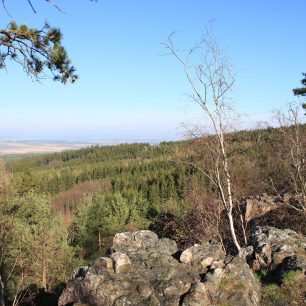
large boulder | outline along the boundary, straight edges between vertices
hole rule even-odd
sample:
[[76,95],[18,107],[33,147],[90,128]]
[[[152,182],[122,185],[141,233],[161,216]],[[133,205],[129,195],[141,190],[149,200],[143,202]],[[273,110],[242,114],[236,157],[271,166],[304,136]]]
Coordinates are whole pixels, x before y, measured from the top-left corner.
[[[252,256],[250,263],[254,270],[264,269],[265,281],[271,284],[263,286],[263,294],[262,305],[306,305],[305,295],[306,291],[306,238],[289,229],[282,230],[272,227],[265,226],[261,227],[256,227],[252,234],[252,241],[254,248],[253,258]],[[273,303],[270,302],[272,298]]]
[[156,250],[160,253],[171,255],[177,252],[178,250],[176,243],[172,240],[165,238],[159,239],[156,234],[148,230],[141,230],[143,231],[130,232],[118,233],[114,236],[112,248],[111,247],[112,251],[117,252],[129,253],[129,254],[141,251],[143,254],[146,250],[150,251],[152,250]]
[[258,225],[252,233],[251,239],[254,250],[253,258],[251,260],[251,265],[254,270],[260,270],[261,268],[265,268],[273,264],[274,268],[281,270],[299,270],[303,273],[306,273],[306,238],[289,229],[282,230],[272,227],[267,226],[259,227]]
[[272,196],[266,194],[263,194],[259,195],[247,198],[241,202],[245,205],[245,218],[246,222],[250,222],[252,220],[260,217],[268,213],[273,210],[283,207],[285,202],[289,202],[288,197],[283,197],[283,198]]
[[194,283],[190,291],[185,297],[183,305],[209,305],[206,301],[213,302],[218,294],[218,290],[223,273],[225,254],[221,244],[202,243],[201,245],[197,244],[183,251],[180,256],[180,261],[189,266],[192,271],[200,276],[201,282],[199,283]]
[[182,306],[205,306],[210,305],[212,304],[212,300],[207,289],[205,284],[201,282],[197,282],[192,285],[192,286],[188,293],[184,298],[182,304]]
[[[65,305],[69,303],[86,303],[93,305],[179,305],[183,298],[185,305],[197,304],[200,298],[202,304],[206,306],[208,300],[210,287],[203,284],[204,275],[208,274],[213,275],[213,271],[222,270],[225,256],[221,246],[208,244],[196,245],[186,250],[179,256],[177,247],[175,242],[166,238],[158,239],[157,235],[149,231],[140,231],[132,233],[117,233],[114,238],[110,256],[98,258],[90,267],[82,268],[76,273],[74,278],[68,282],[67,286],[59,300],[59,305]],[[190,252],[192,258],[187,259]],[[203,299],[203,289],[205,293],[205,299]]]
[[182,263],[189,264],[199,273],[206,273],[207,269],[212,267],[222,266],[225,256],[225,254],[220,244],[213,244],[207,243],[202,245],[197,244],[183,251],[180,256],[180,260]]
[[260,305],[261,288],[260,284],[256,280],[252,271],[244,260],[238,257],[228,257],[224,261],[221,269],[220,265],[214,269],[209,269],[206,274],[204,274],[200,282],[194,283],[189,291],[183,299],[182,306],[197,306],[220,305],[245,306],[255,306]]
[[106,257],[101,257],[88,267],[82,267],[74,273],[74,278],[69,281],[59,300],[60,306],[72,303],[76,305],[80,304],[108,306],[140,305],[165,306],[196,306],[216,305],[220,302],[235,305],[258,305],[258,287],[255,282],[252,272],[243,260],[235,258],[231,260],[226,259],[221,245],[206,243],[199,245],[195,245],[179,253],[175,242],[169,239],[160,239],[151,231],[140,231],[132,233],[128,232],[115,234],[111,250],[111,254]]
[[189,291],[193,283],[200,280],[200,276],[192,271],[190,266],[179,262],[174,256],[178,250],[175,242],[169,239],[158,239],[157,235],[149,231],[140,231],[132,233],[120,233],[115,235],[112,248],[112,254],[108,257],[102,257],[95,261],[88,269],[83,277],[76,277],[69,281],[66,288],[59,299],[59,305],[65,305],[71,303],[86,303],[90,305],[153,305],[179,305],[180,298]]

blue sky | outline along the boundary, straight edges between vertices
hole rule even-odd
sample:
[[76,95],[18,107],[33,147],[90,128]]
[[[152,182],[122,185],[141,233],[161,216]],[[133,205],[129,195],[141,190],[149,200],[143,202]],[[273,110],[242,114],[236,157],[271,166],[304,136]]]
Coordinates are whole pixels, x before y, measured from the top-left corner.
[[[212,20],[215,35],[220,46],[224,47],[233,64],[236,78],[233,96],[237,110],[246,115],[243,119],[245,126],[252,126],[258,120],[269,120],[272,109],[283,108],[287,102],[294,100],[291,90],[298,85],[306,66],[306,41],[304,37],[306,4],[304,0],[281,1],[171,0],[120,0],[100,0],[96,3],[84,0],[73,1],[63,0],[55,1],[65,13],[61,13],[42,0],[32,0],[38,14],[33,14],[26,0],[7,1],[7,7],[17,22],[37,26],[42,25],[46,19],[52,25],[60,27],[64,35],[64,44],[80,75],[79,81],[73,85],[69,84],[65,86],[47,79],[40,83],[32,82],[16,64],[9,64],[7,72],[0,70],[1,95],[0,100],[0,138],[81,138],[94,137],[107,140],[126,139],[156,139],[167,140],[181,138],[184,131],[181,127],[181,122],[191,122],[200,116],[199,110],[189,102],[184,94],[191,93],[179,65],[171,56],[164,56],[165,50],[161,44],[172,31],[177,31],[190,45],[199,39],[207,23]],[[4,27],[11,19],[0,9],[0,27]]]

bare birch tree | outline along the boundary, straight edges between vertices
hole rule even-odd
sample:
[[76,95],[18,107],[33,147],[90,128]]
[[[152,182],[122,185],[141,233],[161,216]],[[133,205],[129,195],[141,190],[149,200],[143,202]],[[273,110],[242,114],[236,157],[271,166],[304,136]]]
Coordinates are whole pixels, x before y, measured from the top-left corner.
[[[238,253],[240,253],[241,247],[238,241],[234,224],[233,211],[234,202],[232,190],[232,181],[230,173],[229,157],[226,137],[227,133],[231,131],[233,109],[228,95],[230,92],[235,80],[232,72],[232,68],[227,57],[219,47],[211,31],[207,30],[198,44],[182,55],[180,50],[175,47],[174,40],[175,33],[172,33],[164,44],[170,55],[174,56],[182,66],[186,78],[193,92],[191,98],[200,108],[211,129],[208,134],[194,132],[193,135],[204,146],[209,149],[213,162],[209,164],[204,162],[200,164],[193,163],[193,166],[203,173],[214,186],[222,203],[228,217],[231,235]],[[193,63],[196,58],[197,63]]]

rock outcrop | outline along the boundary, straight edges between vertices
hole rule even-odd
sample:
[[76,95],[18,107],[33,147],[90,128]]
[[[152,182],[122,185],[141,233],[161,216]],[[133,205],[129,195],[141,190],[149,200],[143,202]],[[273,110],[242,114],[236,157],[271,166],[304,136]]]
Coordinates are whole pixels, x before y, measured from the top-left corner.
[[260,290],[261,290],[259,282],[255,280],[253,272],[246,263],[244,259],[238,257],[234,257],[229,260],[226,264],[223,273],[224,273],[219,287],[219,297],[217,302],[223,305],[246,305],[244,306],[260,305]]
[[[254,278],[245,262],[234,258],[226,259],[220,244],[209,244],[195,245],[180,253],[175,242],[169,239],[158,239],[157,235],[150,231],[139,231],[132,233],[119,233],[114,238],[111,253],[108,257],[102,257],[97,260],[89,267],[81,267],[73,279],[69,281],[59,300],[59,305],[66,305],[70,303],[84,303],[90,305],[153,305],[182,305],[186,306],[197,305],[213,305],[219,300],[235,302],[235,305],[256,305],[259,298],[259,288],[254,289]],[[243,303],[237,304],[240,299]],[[227,283],[231,284],[229,289]]]
[[[73,279],[69,281],[59,300],[59,306],[63,306],[72,303],[76,305],[111,306],[143,305],[154,306],[199,306],[218,305],[253,306],[260,305],[261,287],[252,270],[243,258],[226,256],[220,244],[207,244],[195,245],[181,252],[177,248],[176,243],[169,239],[160,239],[152,231],[140,231],[132,233],[128,232],[115,234],[113,245],[109,256],[97,259],[90,267],[80,267]],[[291,230],[280,230],[270,227],[257,227],[254,232],[252,238],[253,247],[247,249],[249,264],[256,270],[273,264],[278,266],[281,271],[292,269],[306,273],[306,240]]]
[[251,260],[251,265],[253,270],[257,270],[268,267],[273,264],[275,270],[279,270],[280,273],[287,270],[298,270],[305,274],[306,274],[306,238],[289,229],[281,230],[273,227],[265,226],[263,227],[256,227],[252,234],[252,243],[254,250],[253,257]]
[[252,197],[247,198],[241,202],[243,203],[241,204],[245,204],[245,218],[246,222],[248,222],[254,219],[262,216],[273,210],[280,208],[285,205],[284,204],[284,203],[289,202],[291,198],[290,199],[287,195],[282,198],[273,196],[270,196],[266,194],[263,194]]

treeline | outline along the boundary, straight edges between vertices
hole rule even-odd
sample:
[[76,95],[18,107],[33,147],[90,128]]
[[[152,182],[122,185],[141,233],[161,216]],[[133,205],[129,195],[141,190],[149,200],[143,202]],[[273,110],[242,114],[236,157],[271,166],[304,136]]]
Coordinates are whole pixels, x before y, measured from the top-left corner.
[[122,160],[130,160],[142,158],[148,158],[159,157],[165,155],[167,155],[172,152],[174,146],[180,144],[176,142],[164,142],[159,145],[153,146],[146,143],[124,144],[109,146],[99,146],[97,145],[77,150],[69,150],[59,153],[47,154],[29,157],[24,159],[14,160],[8,163],[8,169],[14,172],[20,172],[25,171],[30,168],[32,169],[37,168],[60,168],[64,166],[80,165],[86,163],[109,162],[116,162]]

